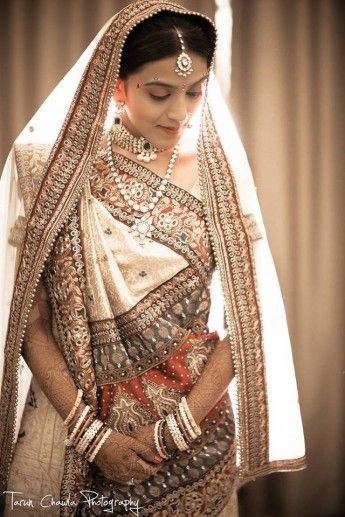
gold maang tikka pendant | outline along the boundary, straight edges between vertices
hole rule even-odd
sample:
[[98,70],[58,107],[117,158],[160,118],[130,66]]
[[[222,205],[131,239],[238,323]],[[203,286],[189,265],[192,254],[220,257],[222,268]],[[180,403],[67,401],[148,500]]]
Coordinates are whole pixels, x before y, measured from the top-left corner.
[[177,66],[175,70],[176,73],[180,76],[186,77],[186,76],[191,74],[193,71],[192,64],[192,60],[190,56],[186,53],[185,48],[184,42],[181,33],[177,30],[177,34],[179,38],[181,46],[181,52],[178,57],[177,60]]

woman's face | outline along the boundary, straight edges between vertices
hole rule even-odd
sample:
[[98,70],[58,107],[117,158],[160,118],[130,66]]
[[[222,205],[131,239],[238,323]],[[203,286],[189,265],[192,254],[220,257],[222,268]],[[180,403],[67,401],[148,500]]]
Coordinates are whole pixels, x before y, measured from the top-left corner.
[[202,101],[208,73],[206,60],[197,54],[188,52],[192,60],[193,72],[186,77],[180,76],[175,72],[177,57],[171,57],[148,63],[139,70],[118,83],[114,93],[115,101],[124,101],[126,112],[124,121],[129,130],[136,136],[143,136],[159,148],[171,148],[177,143],[186,127],[186,125]]

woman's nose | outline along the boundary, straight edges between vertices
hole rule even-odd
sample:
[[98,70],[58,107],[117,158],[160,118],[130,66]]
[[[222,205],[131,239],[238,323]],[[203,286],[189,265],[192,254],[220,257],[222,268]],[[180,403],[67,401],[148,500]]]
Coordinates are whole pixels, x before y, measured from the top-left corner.
[[183,98],[178,98],[180,99],[175,99],[173,104],[170,106],[167,114],[169,119],[173,121],[178,122],[181,124],[187,120],[188,118],[188,113],[186,100]]

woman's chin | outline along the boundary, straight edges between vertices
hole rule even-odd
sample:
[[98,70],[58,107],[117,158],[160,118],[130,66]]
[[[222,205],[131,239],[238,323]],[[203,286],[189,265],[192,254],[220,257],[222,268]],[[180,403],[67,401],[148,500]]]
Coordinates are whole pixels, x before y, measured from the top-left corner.
[[177,131],[171,131],[168,129],[161,126],[156,126],[160,134],[158,138],[152,139],[152,143],[159,148],[172,148],[178,143],[181,138],[183,134],[184,128],[181,128]]

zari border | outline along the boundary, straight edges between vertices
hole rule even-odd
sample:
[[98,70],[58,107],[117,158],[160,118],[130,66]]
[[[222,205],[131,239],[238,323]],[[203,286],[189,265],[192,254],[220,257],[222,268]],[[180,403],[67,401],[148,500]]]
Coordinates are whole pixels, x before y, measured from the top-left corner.
[[136,304],[134,308],[116,318],[118,327],[127,336],[139,330],[143,331],[151,325],[153,321],[162,316],[175,304],[202,285],[200,279],[194,272],[193,267],[189,266],[152,291],[142,300]]
[[[117,14],[100,40],[84,72],[58,137],[54,145],[46,166],[39,191],[29,218],[26,234],[21,252],[18,271],[14,285],[5,350],[4,375],[1,393],[0,414],[0,490],[5,490],[14,449],[15,432],[18,398],[19,366],[20,352],[28,317],[33,301],[35,292],[46,261],[58,232],[63,226],[76,202],[87,179],[97,151],[107,110],[119,72],[122,51],[126,38],[133,28],[142,21],[161,11],[184,13],[206,19],[213,25],[207,17],[199,13],[190,11],[174,3],[151,0],[141,0],[131,4]],[[70,510],[66,507],[61,510],[62,515],[70,515]]]
[[240,482],[239,488],[244,485],[248,482],[254,480],[258,477],[274,473],[281,472],[291,472],[303,470],[305,469],[307,465],[306,456],[302,456],[302,457],[294,459],[288,460],[280,460],[272,461],[265,465],[251,472],[250,477],[247,477]]
[[257,292],[254,259],[251,239],[246,228],[233,175],[219,140],[207,105],[205,104],[202,127],[202,134],[199,140],[199,150],[200,170],[209,172],[201,175],[201,187],[206,213],[207,222],[216,262],[221,276],[229,335],[237,383],[237,437],[239,446],[240,476],[245,477],[265,466],[268,462],[268,408],[266,388],[262,327],[259,301]]

